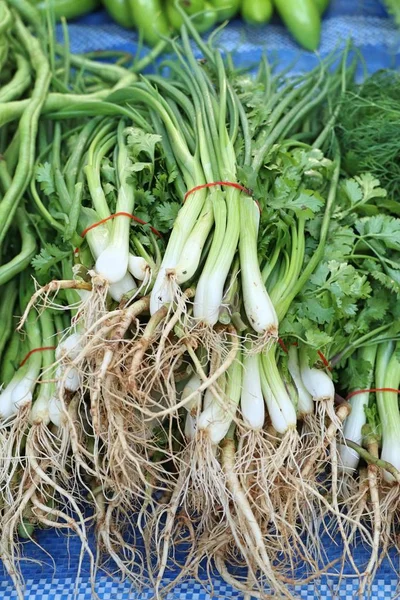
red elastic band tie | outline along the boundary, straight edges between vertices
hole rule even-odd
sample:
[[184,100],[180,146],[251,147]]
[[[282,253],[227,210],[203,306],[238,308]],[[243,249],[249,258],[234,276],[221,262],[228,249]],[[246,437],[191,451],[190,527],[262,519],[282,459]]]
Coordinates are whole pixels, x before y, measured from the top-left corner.
[[[331,371],[332,369],[329,362],[322,352],[319,349],[317,352],[323,363],[325,367],[326,367]],[[288,350],[284,342],[281,338],[278,338],[278,342],[280,346],[285,353],[288,353]],[[295,346],[298,346],[298,342],[295,342],[291,345]]]
[[319,357],[320,357],[325,367],[326,367],[330,370],[332,370],[332,369],[328,360],[320,350],[317,351]]
[[[119,216],[124,216],[129,218],[142,225],[148,225],[150,224],[132,214],[125,212],[117,212],[89,226],[81,232],[81,237],[84,238],[88,232],[103,224],[108,221],[113,219]],[[160,238],[162,238],[162,234],[156,229],[150,225],[151,231]],[[79,248],[76,248],[74,251],[75,254],[79,253]]]
[[45,347],[40,347],[33,349],[25,356],[23,360],[20,364],[20,368],[21,367],[27,362],[31,355],[32,355],[37,352],[45,351],[50,350],[55,350],[56,348],[56,346],[47,346]]
[[187,191],[184,197],[184,203],[191,194],[195,192],[206,188],[210,188],[216,186],[220,186],[231,187],[239,190],[244,192],[250,196],[252,195],[250,190],[238,183],[226,181],[218,181],[209,183],[199,185]]
[[366,393],[385,392],[392,392],[398,394],[400,393],[400,390],[393,388],[373,388],[369,389],[366,389],[356,390],[347,395],[346,400],[348,400],[354,396],[355,396],[362,393]]
[[287,355],[288,351],[288,350],[284,342],[281,338],[278,338],[278,343],[282,349]]

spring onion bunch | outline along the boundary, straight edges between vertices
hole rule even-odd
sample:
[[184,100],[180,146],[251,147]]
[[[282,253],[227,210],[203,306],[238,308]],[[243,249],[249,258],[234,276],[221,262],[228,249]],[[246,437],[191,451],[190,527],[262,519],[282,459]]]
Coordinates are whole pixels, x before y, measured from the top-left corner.
[[[204,43],[186,15],[180,38],[169,42],[170,54],[153,73],[136,78],[137,65],[100,64],[90,57],[75,56],[55,42],[49,13],[48,36],[35,9],[23,0],[0,3],[0,25],[8,50],[0,77],[0,155],[1,322],[0,345],[1,555],[22,599],[22,582],[17,566],[18,538],[29,539],[43,527],[67,528],[77,535],[89,559],[93,589],[100,557],[140,585],[145,567],[157,595],[164,593],[164,576],[183,542],[188,554],[177,580],[195,573],[201,560],[212,560],[223,579],[246,594],[291,596],[291,584],[302,581],[296,566],[305,566],[306,578],[317,579],[325,567],[321,530],[342,535],[345,560],[357,569],[353,556],[358,533],[372,549],[360,578],[361,591],[375,573],[380,550],[385,553],[391,544],[391,527],[396,519],[399,471],[396,449],[399,415],[396,389],[399,385],[397,306],[400,241],[396,201],[370,172],[347,173],[334,127],[356,66],[347,53],[329,56],[311,72],[295,76],[276,71],[265,58],[254,76],[217,51],[214,36]],[[95,553],[89,544],[85,509],[92,511],[97,541]],[[129,526],[134,521],[144,541],[144,553]]]

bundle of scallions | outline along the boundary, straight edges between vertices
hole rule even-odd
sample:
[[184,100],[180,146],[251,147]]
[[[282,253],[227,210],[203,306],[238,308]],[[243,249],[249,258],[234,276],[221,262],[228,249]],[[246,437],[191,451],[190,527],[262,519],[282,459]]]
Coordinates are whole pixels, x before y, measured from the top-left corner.
[[[161,42],[169,53],[148,75],[136,75],[157,56],[157,50],[137,64],[116,53],[112,64],[69,53],[67,27],[62,47],[55,42],[51,10],[45,22],[25,0],[0,1],[0,313],[1,557],[21,599],[24,591],[19,561],[21,542],[47,527],[75,532],[89,558],[94,596],[98,567],[110,563],[138,586],[146,580],[159,598],[184,577],[199,576],[200,563],[211,562],[221,577],[244,593],[256,597],[296,597],[294,585],[317,579],[329,570],[340,581],[344,563],[349,563],[360,578],[360,594],[367,590],[384,555],[396,546],[400,473],[399,350],[400,208],[371,172],[347,174],[341,163],[341,132],[336,135],[344,100],[352,89],[357,60],[350,47],[321,61],[314,70],[300,76],[281,71],[264,57],[256,70],[237,68],[232,57],[217,50],[217,33],[204,43],[187,17],[179,39]],[[344,545],[342,557],[332,562],[322,534],[326,531]],[[359,536],[370,550],[365,565],[355,560]],[[87,541],[90,527],[96,531],[96,548]],[[166,574],[180,560],[179,575]]]

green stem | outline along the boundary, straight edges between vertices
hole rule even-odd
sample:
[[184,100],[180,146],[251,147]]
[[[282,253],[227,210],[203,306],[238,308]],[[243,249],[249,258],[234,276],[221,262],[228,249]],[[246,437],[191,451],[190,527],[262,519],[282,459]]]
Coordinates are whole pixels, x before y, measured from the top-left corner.
[[167,46],[169,42],[166,40],[162,40],[156,44],[144,57],[136,61],[130,70],[134,73],[138,73],[142,71],[153,62],[159,55],[163,53]]
[[386,461],[379,458],[371,454],[364,448],[358,444],[350,440],[346,439],[345,442],[348,447],[356,451],[359,455],[362,458],[369,464],[373,464],[377,466],[381,469],[389,472],[395,479],[400,484],[400,472],[391,464]]
[[363,336],[352,342],[342,351],[332,357],[329,362],[332,368],[334,367],[350,354],[356,350],[356,349],[372,339],[373,339],[375,344],[377,341],[376,336],[380,333],[389,329],[393,325],[389,323],[390,324],[385,324],[369,332]]
[[304,286],[320,262],[324,253],[326,241],[329,231],[329,227],[332,209],[336,198],[336,194],[340,172],[340,157],[338,149],[334,162],[334,167],[324,215],[321,227],[319,243],[303,272],[279,305],[276,308],[279,320],[282,321],[290,306],[293,300]]

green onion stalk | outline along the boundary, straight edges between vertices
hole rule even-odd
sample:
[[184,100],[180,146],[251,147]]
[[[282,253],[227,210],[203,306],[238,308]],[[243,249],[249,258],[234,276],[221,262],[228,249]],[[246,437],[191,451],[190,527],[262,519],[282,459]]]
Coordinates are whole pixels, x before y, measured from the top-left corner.
[[[277,320],[259,270],[256,247],[259,224],[259,213],[254,201],[229,186],[222,190],[216,186],[212,191],[198,190],[188,196],[175,222],[159,274],[152,292],[152,312],[172,301],[177,290],[176,284],[183,285],[197,272],[202,254],[212,229],[213,234],[201,272],[196,278],[197,282],[193,313],[196,318],[210,325],[217,323],[223,302],[226,281],[238,248],[241,258],[246,264],[246,268],[241,269],[243,293],[247,315],[257,333],[276,336]],[[207,57],[210,56],[218,83],[218,88],[209,80],[209,76],[194,58],[183,29],[183,45],[186,59],[182,59],[180,48],[174,47],[183,68],[176,77],[187,92],[185,96],[171,90],[171,85],[164,85],[163,96],[153,88],[132,87],[132,98],[151,105],[160,124],[160,133],[167,136],[176,166],[180,170],[184,184],[181,194],[205,183],[212,184],[219,180],[237,183],[238,168],[243,166],[243,157],[236,155],[235,146],[245,136],[247,164],[252,152],[245,112],[234,91],[228,82],[222,61],[212,47],[206,47]],[[257,155],[251,167],[257,172],[273,144],[290,127],[290,120],[285,117],[284,126],[278,121],[283,107],[277,106],[272,121],[276,126],[268,136],[260,134],[256,139]],[[303,107],[318,90],[322,77],[316,74],[299,89],[291,87],[290,98],[292,102],[303,93],[300,103],[292,108],[289,115],[295,125],[297,111]],[[195,114],[196,124],[192,119],[178,132],[174,107],[179,102],[184,114]],[[317,96],[320,103],[327,91],[323,88]],[[192,110],[187,110],[188,98],[192,99]],[[170,102],[164,99],[170,94]]]
[[[153,162],[159,158],[155,154],[159,138],[140,129],[129,127],[122,118],[117,125],[113,118],[97,117],[88,121],[86,117],[70,134],[65,124],[57,122],[54,127],[53,144],[49,143],[44,124],[43,149],[36,163],[36,178],[32,178],[30,188],[31,197],[39,214],[44,218],[42,251],[33,261],[42,282],[48,275],[68,283],[63,293],[70,311],[69,333],[63,336],[56,350],[56,357],[59,362],[57,376],[68,391],[77,391],[81,381],[76,365],[67,364],[76,360],[85,346],[85,331],[87,326],[82,311],[90,305],[86,282],[99,260],[97,271],[109,282],[109,299],[117,302],[147,291],[151,287],[159,262],[161,240],[156,239],[149,226],[145,226],[143,235],[132,227],[131,216],[134,212],[135,184],[147,202],[148,185],[156,185]],[[148,206],[142,202],[139,213],[145,217],[142,221],[150,222],[153,216],[142,213]],[[88,309],[93,324],[99,314]],[[116,212],[127,213],[110,220],[111,215]],[[65,240],[60,244],[60,232]],[[53,132],[50,122],[46,126]],[[153,215],[157,213],[153,206]]]
[[[356,367],[357,363],[367,364],[368,366],[361,380],[355,387],[352,380],[349,387],[350,394],[355,394],[350,398],[351,412],[344,424],[343,435],[346,441],[354,442],[360,446],[363,446],[363,428],[367,422],[367,411],[370,403],[371,393],[369,390],[373,388],[375,361],[376,363],[378,344],[370,344],[362,347],[353,354],[349,360],[352,366]],[[359,464],[360,458],[359,454],[353,449],[346,445],[342,445],[340,449],[341,465],[344,470],[349,473],[354,473]]]
[[[375,372],[375,380],[376,386],[379,391],[376,392],[376,401],[381,424],[382,448],[380,458],[393,466],[399,471],[400,469],[400,458],[397,450],[398,436],[400,429],[400,414],[398,402],[398,392],[400,381],[400,365],[398,356],[399,350],[399,343],[389,342],[380,345],[377,354]],[[394,476],[385,469],[384,474],[386,481],[391,482],[395,481]],[[382,388],[387,388],[398,391],[382,391]]]
[[[42,364],[42,357],[40,352],[34,352],[30,354],[34,350],[43,346],[41,327],[33,310],[29,312],[27,319],[27,330],[26,337],[22,344],[19,356],[21,361],[25,355],[27,358],[23,364],[17,369],[9,382],[0,393],[0,412],[2,423],[7,422],[18,416],[19,410],[31,405],[35,388]],[[23,281],[21,284],[21,310],[24,309],[29,298],[32,287],[25,285]],[[10,357],[5,356],[5,360]]]

